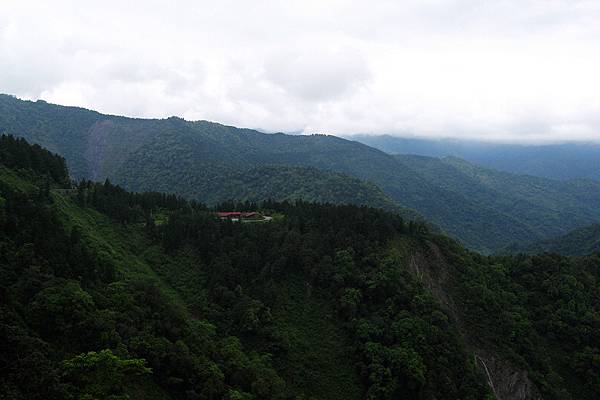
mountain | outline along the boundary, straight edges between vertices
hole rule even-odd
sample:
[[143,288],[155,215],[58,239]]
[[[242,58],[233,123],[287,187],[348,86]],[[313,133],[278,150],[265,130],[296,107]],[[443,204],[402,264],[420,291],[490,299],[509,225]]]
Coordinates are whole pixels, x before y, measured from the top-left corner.
[[102,180],[106,178],[121,182],[135,190],[156,189],[173,192],[206,201],[204,193],[213,192],[203,185],[214,185],[215,181],[228,174],[238,174],[258,166],[282,165],[311,167],[354,175],[359,169],[368,169],[369,163],[374,163],[378,171],[395,165],[392,159],[383,153],[365,146],[331,136],[290,136],[282,134],[264,134],[256,131],[231,127],[205,121],[190,122],[174,117],[163,120],[149,120],[110,116],[79,108],[58,106],[39,101],[35,102],[22,101],[10,96],[0,95],[0,130],[24,137],[66,157],[72,175],[77,179]]
[[[454,234],[469,243],[476,243],[478,248],[485,248],[485,243],[494,242],[509,242],[511,237],[524,244],[536,238],[540,240],[548,235],[555,236],[565,232],[564,225],[586,226],[586,221],[598,220],[598,216],[590,205],[599,204],[600,185],[594,181],[579,180],[575,181],[558,181],[523,175],[516,175],[480,167],[454,157],[447,157],[442,159],[420,156],[396,155],[396,160],[418,171],[421,176],[433,185],[452,195],[455,200],[448,204],[446,210],[437,206],[430,208],[427,202],[420,203],[419,212],[443,226],[456,223],[457,219],[463,223],[455,226]],[[406,202],[408,206],[417,208],[417,203]]]
[[[0,96],[0,128],[44,146],[65,156],[75,178],[102,180],[107,178],[133,191],[157,191],[175,194],[208,203],[233,199],[238,196],[256,199],[263,195],[275,199],[294,198],[301,194],[312,200],[358,202],[355,193],[364,196],[367,205],[379,206],[389,203],[373,185],[377,185],[398,207],[412,209],[474,249],[491,252],[501,249],[516,241],[531,242],[555,236],[600,220],[600,210],[593,205],[600,203],[600,182],[584,180],[560,182],[505,174],[488,186],[454,165],[434,159],[399,158],[359,143],[328,135],[301,135],[269,134],[202,121],[192,122],[173,117],[163,120],[147,120],[103,115],[92,111],[37,102],[22,101],[9,96]],[[439,178],[439,174],[460,179],[453,184]],[[357,182],[342,175],[368,182],[355,192]],[[262,182],[258,172],[262,168],[271,168]],[[323,187],[335,181],[335,196]],[[519,196],[513,190],[506,194],[506,188],[514,184],[519,188]],[[284,167],[277,177],[273,175],[273,167]],[[285,177],[289,184],[281,186],[281,177]],[[233,182],[248,184],[247,190]],[[439,169],[435,172],[426,169],[434,165]]]
[[366,205],[394,212],[410,218],[419,218],[418,214],[411,210],[401,207],[378,187],[375,185],[344,174],[307,167],[291,167],[278,165],[257,167],[247,170],[234,172],[228,175],[224,175],[221,181],[215,182],[212,187],[205,189],[207,193],[203,197],[208,203],[213,204],[227,200],[258,202],[268,199],[280,201],[287,200],[302,200],[319,203]]
[[514,253],[522,252],[531,253],[546,253],[544,252],[556,253],[569,256],[582,256],[600,252],[600,224],[594,224],[583,228],[577,229],[559,237],[530,244],[515,244],[507,248],[505,252]]
[[556,255],[489,257],[470,252],[448,237],[429,232],[423,224],[405,222],[397,215],[361,206],[265,202],[258,210],[278,216],[268,223],[235,223],[220,220],[206,207],[169,194],[128,192],[110,183],[81,182],[75,189],[68,186],[64,159],[5,136],[0,140],[0,277],[0,397],[14,399],[126,398],[135,399],[397,399],[596,399],[600,393],[600,373],[595,366],[600,349],[600,293],[596,284],[600,276],[600,257],[569,258]]
[[397,137],[386,135],[354,135],[346,138],[358,141],[391,154],[410,154],[437,157],[455,156],[486,167],[519,174],[524,174],[561,180],[582,178],[600,180],[600,143],[593,143],[577,142],[557,144],[535,145],[517,145],[454,139],[421,139]]

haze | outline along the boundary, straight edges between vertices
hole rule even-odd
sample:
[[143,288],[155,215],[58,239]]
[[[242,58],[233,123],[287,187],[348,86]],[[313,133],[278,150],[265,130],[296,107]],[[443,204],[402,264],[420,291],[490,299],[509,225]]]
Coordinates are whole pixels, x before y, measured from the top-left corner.
[[465,138],[510,142],[550,142],[570,140],[600,140],[600,1],[377,1],[361,2],[335,1],[231,1],[103,2],[3,0],[0,5],[0,92],[67,105],[75,105],[115,114],[160,118],[174,115],[272,131],[291,131],[345,135],[356,133]]

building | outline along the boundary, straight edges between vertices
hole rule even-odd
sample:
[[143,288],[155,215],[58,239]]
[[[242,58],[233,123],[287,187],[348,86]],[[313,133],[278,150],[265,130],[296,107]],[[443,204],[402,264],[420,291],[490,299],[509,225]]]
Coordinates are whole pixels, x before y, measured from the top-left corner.
[[264,220],[265,218],[261,213],[255,212],[238,212],[220,211],[215,214],[222,220],[229,220],[233,221],[248,220]]

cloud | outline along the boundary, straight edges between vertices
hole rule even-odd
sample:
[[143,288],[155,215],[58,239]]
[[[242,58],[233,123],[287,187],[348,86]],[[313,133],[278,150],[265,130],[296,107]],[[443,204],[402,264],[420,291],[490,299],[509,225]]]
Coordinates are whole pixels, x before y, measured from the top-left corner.
[[269,130],[317,132],[338,134],[365,133],[409,134],[436,137],[459,137],[511,141],[600,140],[600,24],[600,3],[593,1],[536,0],[485,2],[476,0],[376,1],[220,1],[126,2],[110,0],[100,2],[4,0],[0,14],[0,91],[23,97],[92,108],[104,112],[142,117],[164,117],[173,115]]
[[370,75],[366,61],[361,54],[350,49],[325,49],[308,46],[302,49],[287,50],[274,52],[270,56],[265,65],[264,78],[293,96],[312,102],[321,102],[339,99],[367,82]]

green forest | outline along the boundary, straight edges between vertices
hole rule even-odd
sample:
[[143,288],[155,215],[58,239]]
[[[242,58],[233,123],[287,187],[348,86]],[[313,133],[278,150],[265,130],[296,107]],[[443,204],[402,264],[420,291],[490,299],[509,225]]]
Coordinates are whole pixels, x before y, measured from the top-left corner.
[[536,253],[551,252],[564,255],[577,256],[583,256],[594,253],[600,252],[600,224],[592,224],[592,225],[577,229],[558,237],[537,242],[530,244],[523,244],[516,243],[506,248],[505,253],[515,253],[522,252],[531,254]]
[[164,119],[140,119],[106,115],[86,109],[53,105],[43,101],[31,102],[0,94],[0,132],[25,138],[63,156],[66,160],[73,178],[104,182],[105,178],[133,192],[155,191],[174,194],[213,206],[220,202],[231,200],[265,201],[299,199],[340,204],[365,205],[401,213],[407,217],[419,215],[471,249],[489,254],[499,252],[514,244],[529,244],[557,237],[600,221],[600,184],[590,179],[557,180],[507,173],[481,167],[453,157],[441,158],[389,154],[357,142],[328,135],[289,135],[281,133],[270,134],[204,121],[188,121],[175,117]]
[[[110,182],[70,181],[64,159],[21,139],[3,135],[0,140],[0,394],[1,399],[274,399],[503,399],[512,389],[506,382],[518,375],[526,394],[547,399],[594,399],[600,397],[600,253],[571,258],[554,254],[506,256],[483,256],[413,220],[395,213],[364,206],[278,200],[209,206],[174,195],[155,192],[132,193]],[[216,218],[215,210],[255,210],[278,217],[267,223],[237,223]]]

